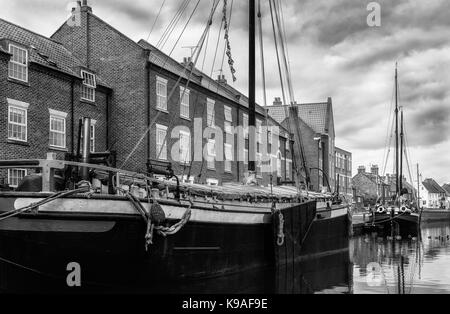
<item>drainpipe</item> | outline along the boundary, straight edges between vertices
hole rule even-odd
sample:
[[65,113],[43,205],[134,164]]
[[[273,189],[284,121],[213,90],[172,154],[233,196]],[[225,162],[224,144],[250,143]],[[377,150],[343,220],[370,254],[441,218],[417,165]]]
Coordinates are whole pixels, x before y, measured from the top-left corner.
[[151,134],[150,130],[151,124],[150,126],[151,120],[150,98],[150,64],[149,59],[151,50],[147,49],[144,51],[145,59],[146,57],[145,66],[145,105],[147,112],[147,122],[146,124],[148,129],[147,136],[147,159],[146,164],[148,169],[148,167],[151,157],[151,138],[150,134]]
[[[91,119],[85,117],[83,123],[83,146],[82,163],[89,163],[90,155],[90,133]],[[89,180],[89,168],[87,167],[82,167],[82,176],[83,180]]]
[[71,144],[72,158],[75,154],[75,149],[74,140],[75,142],[74,130],[75,126],[74,125],[75,121],[74,104],[75,97],[74,96],[74,79],[71,79]]

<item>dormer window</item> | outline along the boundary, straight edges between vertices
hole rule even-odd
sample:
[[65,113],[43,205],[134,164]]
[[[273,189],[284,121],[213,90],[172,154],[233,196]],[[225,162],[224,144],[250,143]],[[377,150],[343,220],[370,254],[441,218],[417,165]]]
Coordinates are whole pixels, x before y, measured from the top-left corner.
[[9,47],[9,51],[12,55],[9,63],[8,70],[8,74],[10,78],[25,82],[28,82],[28,52],[26,49],[10,44]]
[[95,102],[95,96],[96,82],[95,75],[92,73],[81,70],[81,74],[83,78],[83,81],[81,93],[81,98],[82,100],[86,100],[91,102]]

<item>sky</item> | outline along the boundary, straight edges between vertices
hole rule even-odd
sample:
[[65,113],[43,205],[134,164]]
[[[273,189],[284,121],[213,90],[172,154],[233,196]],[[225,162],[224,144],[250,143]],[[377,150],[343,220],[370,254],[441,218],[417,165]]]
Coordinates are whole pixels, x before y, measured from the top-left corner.
[[[298,103],[326,101],[327,97],[332,97],[337,146],[353,153],[353,175],[361,164],[367,167],[376,164],[387,173],[393,173],[393,150],[388,150],[394,87],[394,69],[397,61],[399,76],[399,99],[404,111],[405,126],[412,177],[416,178],[416,164],[420,164],[420,172],[423,178],[434,178],[440,184],[450,182],[450,18],[450,0],[379,0],[381,26],[370,27],[367,22],[369,0],[282,0],[290,65],[295,99]],[[183,0],[141,0],[129,1],[107,0],[87,0],[95,14],[135,41],[148,38],[150,43],[157,45]],[[248,50],[248,4],[241,0],[228,0],[228,13],[233,3],[230,25],[230,44],[237,80],[233,83],[224,50],[223,31],[219,34],[222,11],[222,2],[214,17],[205,54],[201,54],[197,67],[215,78],[221,69],[231,85],[247,94]],[[51,36],[69,15],[73,2],[50,0],[0,0],[0,17],[46,36]],[[187,8],[165,43],[157,46],[179,61],[191,54],[190,46],[197,45],[211,9],[212,0],[186,0]],[[266,92],[269,105],[276,96],[281,98],[281,91],[268,2],[263,0],[261,4],[266,75]],[[257,58],[257,102],[263,105],[263,93],[259,58]],[[192,12],[192,17],[186,28],[182,31]],[[387,162],[385,157],[388,151],[390,156]],[[157,15],[163,3],[161,14]]]

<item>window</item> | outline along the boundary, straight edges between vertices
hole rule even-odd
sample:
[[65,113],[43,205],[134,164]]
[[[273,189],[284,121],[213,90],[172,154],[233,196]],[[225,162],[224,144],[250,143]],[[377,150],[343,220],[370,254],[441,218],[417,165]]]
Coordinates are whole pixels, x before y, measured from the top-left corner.
[[257,158],[256,166],[256,170],[257,174],[263,174],[261,173],[262,167],[262,155],[261,153],[257,153],[256,159]]
[[207,185],[212,186],[217,186],[219,185],[219,181],[216,179],[208,179],[206,180],[207,184]]
[[207,99],[207,126],[210,127],[214,127],[215,125],[215,101],[208,98]]
[[272,144],[273,140],[273,132],[272,127],[271,125],[268,129],[268,144]]
[[224,109],[225,119],[226,121],[233,122],[232,115],[232,111],[231,107],[225,106],[224,105]]
[[215,146],[215,140],[213,139],[209,139],[207,145],[208,158],[207,163],[207,168],[210,169],[214,170],[215,168],[215,159],[216,155]]
[[83,81],[81,93],[81,99],[93,102],[95,102],[95,96],[96,82],[95,75],[91,73],[82,70],[81,72],[83,79]]
[[157,103],[156,108],[162,110],[167,111],[167,80],[157,76],[156,81],[156,87]]
[[190,134],[189,132],[181,131],[180,130],[179,137],[179,147],[180,157],[179,161],[183,163],[185,163],[190,162],[191,154],[191,145],[190,140],[191,142]]
[[227,172],[231,173],[232,171],[233,152],[233,148],[231,144],[225,144],[224,148],[225,154],[224,168],[225,172]]
[[287,179],[291,179],[292,169],[292,160],[288,159],[286,159],[286,177]]
[[256,120],[256,127],[257,139],[257,143],[262,143],[262,121],[260,120]]
[[277,155],[277,175],[278,177],[282,177],[282,155],[280,151],[279,151]]
[[247,139],[248,137],[249,118],[247,114],[243,114],[243,124],[244,138]]
[[167,134],[167,127],[162,125],[156,124],[156,155],[157,159],[162,160],[167,160],[167,142],[166,138]]
[[14,187],[16,188],[22,180],[27,174],[27,170],[25,169],[8,169],[8,182],[9,186]]
[[67,114],[63,112],[56,111],[49,108],[50,114],[50,136],[49,145],[53,147],[60,148],[66,148],[66,120]]
[[9,62],[8,69],[8,74],[10,78],[16,79],[24,82],[28,82],[28,52],[27,50],[11,44],[9,46],[9,51],[12,55],[12,56]]
[[248,156],[249,158],[248,154],[248,150],[246,149],[244,149],[244,165],[247,165],[248,163]]
[[181,117],[189,119],[189,107],[190,91],[181,86],[180,87],[180,115]]
[[14,140],[25,142],[27,141],[27,111],[29,104],[11,99],[7,99],[8,103],[8,139]]

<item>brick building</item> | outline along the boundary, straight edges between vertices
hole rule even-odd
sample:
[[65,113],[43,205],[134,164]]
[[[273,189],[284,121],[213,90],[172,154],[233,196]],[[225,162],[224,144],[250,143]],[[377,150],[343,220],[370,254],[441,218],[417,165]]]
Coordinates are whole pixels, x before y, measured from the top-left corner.
[[[60,43],[0,19],[0,159],[46,158],[46,152],[54,152],[62,160],[66,153],[76,153],[77,134],[79,118],[88,117],[93,119],[91,143],[95,151],[106,151],[108,147],[108,131],[107,114],[111,90],[106,82],[84,62],[76,57]],[[0,182],[14,187],[28,172],[24,169],[11,169],[0,173]]]
[[[370,172],[366,172],[366,166],[358,166],[358,172],[352,179],[352,184],[355,189],[357,194],[362,196],[365,202],[374,205],[378,198],[383,198],[386,200],[392,200],[396,195],[396,176],[388,174],[384,175],[379,175],[379,167],[376,165],[371,165]],[[415,196],[416,190],[410,183],[409,184],[404,176],[402,179],[403,188],[408,189],[408,199],[413,200]]]
[[[268,113],[278,122],[282,124],[288,129],[295,130],[297,124],[299,126],[301,141],[306,162],[307,169],[310,173],[311,183],[310,189],[317,191],[325,190],[329,184],[332,193],[335,187],[335,134],[332,101],[329,97],[326,102],[318,103],[296,104],[288,106],[284,106],[279,98],[276,98],[272,106],[268,107]],[[300,142],[296,135],[294,146],[294,151],[297,152],[301,151]],[[293,116],[292,112],[286,108],[295,108],[297,115]],[[297,155],[295,158],[300,164],[301,157]],[[288,127],[290,123],[296,124],[292,128]]]
[[[213,184],[241,181],[247,169],[248,162],[245,157],[248,147],[248,98],[227,84],[223,76],[215,80],[194,68],[189,58],[179,63],[149,43],[143,40],[135,42],[95,15],[85,2],[77,11],[76,24],[66,22],[50,37],[59,42],[101,77],[105,77],[113,90],[109,112],[111,148],[117,152],[118,166],[129,170],[146,171],[147,164],[153,160],[157,160],[170,162],[176,174],[185,181]],[[265,125],[265,110],[257,105],[257,124]],[[201,150],[196,149],[196,141],[200,139],[208,158],[197,158]],[[289,150],[282,150],[281,154],[276,154],[282,160],[292,160]],[[290,134],[284,131],[277,136],[286,142]],[[222,148],[217,137],[220,130],[224,131]],[[238,126],[244,127],[241,136],[232,130]],[[264,176],[260,176],[261,183],[268,180]],[[281,176],[287,178],[285,167]],[[241,138],[247,139],[239,146]],[[201,127],[197,122],[201,120]]]
[[338,185],[340,193],[347,195],[351,198],[353,194],[352,183],[352,153],[349,152],[335,146],[335,163],[336,185]]

